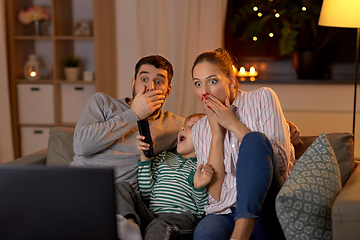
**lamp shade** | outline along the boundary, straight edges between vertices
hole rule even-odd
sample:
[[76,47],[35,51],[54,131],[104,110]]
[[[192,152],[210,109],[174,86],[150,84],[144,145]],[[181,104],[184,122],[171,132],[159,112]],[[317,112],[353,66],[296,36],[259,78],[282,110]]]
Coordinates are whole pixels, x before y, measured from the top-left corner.
[[359,28],[360,28],[360,0],[324,0],[322,6],[319,21],[319,25],[333,27]]

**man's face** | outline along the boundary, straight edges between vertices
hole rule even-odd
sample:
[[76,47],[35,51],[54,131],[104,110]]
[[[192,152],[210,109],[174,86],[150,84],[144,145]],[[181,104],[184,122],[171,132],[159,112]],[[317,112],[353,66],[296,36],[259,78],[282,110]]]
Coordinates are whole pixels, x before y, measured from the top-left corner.
[[144,90],[144,85],[145,87],[145,91],[160,90],[162,90],[165,97],[168,97],[170,93],[171,89],[171,84],[168,83],[168,74],[166,70],[160,68],[156,68],[155,66],[147,64],[143,64],[140,68],[138,73],[136,77],[136,79],[132,79],[131,85],[133,93],[133,99],[139,92]]

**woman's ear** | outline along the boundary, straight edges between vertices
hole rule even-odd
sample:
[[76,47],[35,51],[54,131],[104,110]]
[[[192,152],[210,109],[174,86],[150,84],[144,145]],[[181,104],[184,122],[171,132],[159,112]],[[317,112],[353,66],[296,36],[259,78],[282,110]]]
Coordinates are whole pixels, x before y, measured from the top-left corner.
[[234,88],[237,80],[235,76],[236,75],[231,74],[233,75],[230,75],[229,81],[229,85],[230,89]]

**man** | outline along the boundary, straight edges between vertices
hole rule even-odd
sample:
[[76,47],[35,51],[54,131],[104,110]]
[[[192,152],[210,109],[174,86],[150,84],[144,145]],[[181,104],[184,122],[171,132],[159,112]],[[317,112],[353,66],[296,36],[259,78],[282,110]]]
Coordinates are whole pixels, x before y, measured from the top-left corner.
[[173,69],[171,64],[163,57],[156,55],[141,58],[136,65],[134,78],[131,80],[132,98],[125,98],[116,100],[103,93],[96,93],[89,99],[80,117],[75,129],[74,138],[74,151],[75,155],[70,166],[100,166],[113,167],[115,171],[115,182],[125,181],[131,183],[138,191],[137,174],[138,169],[137,162],[140,158],[137,148],[137,141],[136,136],[138,135],[137,120],[148,118],[152,135],[156,135],[156,144],[153,151],[155,155],[165,150],[171,149],[176,146],[177,138],[177,134],[183,124],[184,119],[169,112],[162,111],[161,108],[165,100],[171,94],[171,80],[173,76]]

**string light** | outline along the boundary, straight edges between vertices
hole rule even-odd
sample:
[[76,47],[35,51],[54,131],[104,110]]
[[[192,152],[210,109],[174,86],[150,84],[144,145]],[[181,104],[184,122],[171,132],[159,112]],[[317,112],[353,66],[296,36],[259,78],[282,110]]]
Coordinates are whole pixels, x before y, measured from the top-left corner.
[[258,11],[258,7],[254,6],[256,7],[253,7],[253,9],[255,12]]
[[258,17],[262,17],[262,13],[259,12],[258,15]]
[[257,41],[257,37],[255,35],[253,38],[253,41]]
[[270,38],[274,37],[274,33],[269,33],[269,37],[272,37]]
[[279,13],[275,13],[275,17],[278,18],[280,17],[280,14]]
[[302,6],[302,11],[306,11],[307,10],[305,6],[303,8]]

